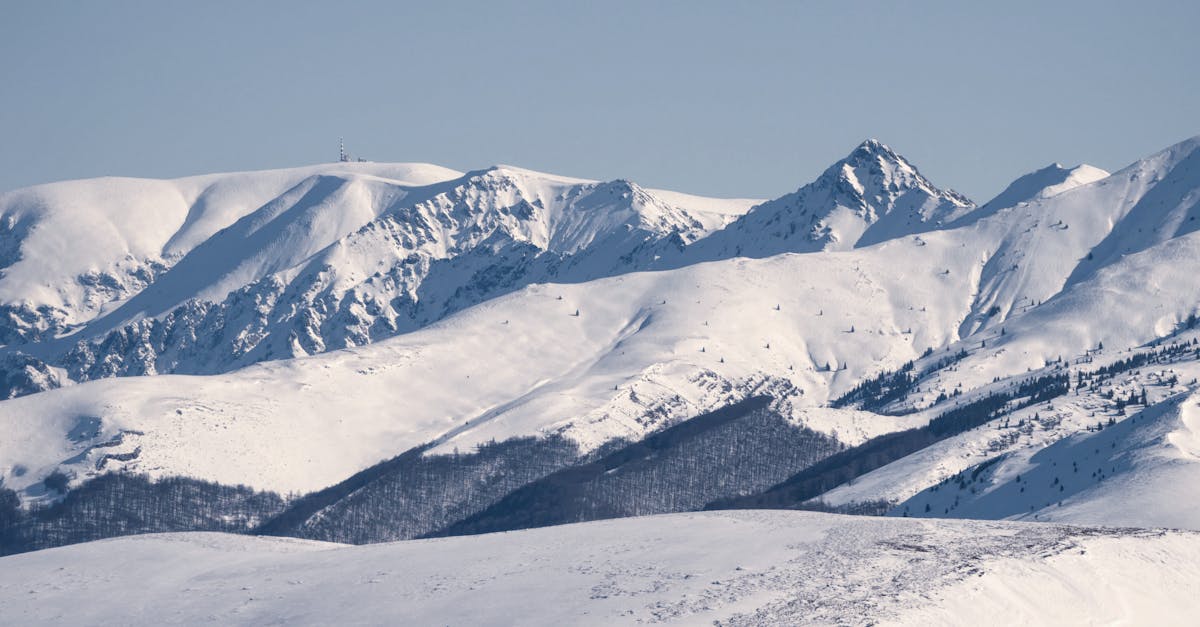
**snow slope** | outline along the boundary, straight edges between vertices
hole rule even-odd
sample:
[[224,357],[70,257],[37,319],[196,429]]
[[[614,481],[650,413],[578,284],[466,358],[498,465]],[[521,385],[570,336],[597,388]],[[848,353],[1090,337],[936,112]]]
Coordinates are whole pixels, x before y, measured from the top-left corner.
[[[1065,396],[1008,413],[980,427],[935,444],[860,477],[821,496],[819,500],[835,507],[851,503],[886,501],[896,504],[893,515],[1003,518],[1200,529],[1200,513],[1192,496],[1200,482],[1193,434],[1200,370],[1200,331],[1183,329],[1143,346],[1088,351],[1029,373],[1033,375],[1062,374],[1071,380],[1075,388]],[[1120,294],[1116,299],[1078,296],[1096,308],[1075,312],[1080,319],[1103,323],[1108,315],[1138,323],[1137,304],[1152,299],[1148,293],[1103,289],[1101,295]],[[987,372],[971,364],[972,356],[930,378],[928,383],[950,389],[965,379],[966,399],[1003,389],[1009,382],[982,383],[977,380]],[[1169,358],[1122,369],[1099,384],[1077,385],[1081,373],[1091,381],[1093,372],[1165,350],[1172,352]],[[1063,328],[1049,322],[1040,327],[1043,345],[1064,334]],[[1117,403],[1132,395],[1146,398],[1126,410]],[[1038,337],[1033,331],[1018,331],[1009,335]],[[1158,281],[1139,274],[1152,290]],[[916,414],[932,417],[939,409]],[[1155,264],[1159,268],[1171,268],[1173,264]]]
[[0,558],[0,605],[6,609],[2,621],[23,624],[147,624],[216,622],[222,624],[366,624],[402,620],[415,624],[629,624],[667,622],[691,624],[894,624],[1095,623],[1185,624],[1200,607],[1200,536],[1191,533],[1101,529],[1038,524],[860,518],[797,512],[746,511],[635,518],[508,533],[352,547],[292,540],[211,534],[162,534],[103,541]]
[[[968,307],[965,272],[949,277],[929,271],[896,276],[894,258],[911,254],[912,243],[896,242],[885,256],[854,252],[833,256],[797,255],[702,264],[668,272],[636,273],[582,284],[533,286],[467,310],[428,328],[368,346],[299,359],[263,363],[223,375],[132,377],[94,381],[0,403],[0,427],[11,435],[0,442],[6,486],[34,490],[42,477],[61,466],[85,477],[105,455],[139,451],[138,459],[123,466],[159,475],[180,474],[285,491],[319,488],[415,445],[437,439],[445,451],[523,434],[559,431],[589,450],[615,437],[638,439],[647,433],[759,391],[775,393],[795,416],[850,442],[911,423],[901,418],[862,419],[859,412],[818,408],[827,398],[882,365],[898,365],[917,356],[925,347],[949,342],[960,313]],[[85,437],[70,437],[82,420],[99,425]],[[796,287],[795,276],[820,276],[822,282]],[[100,446],[121,436],[121,446]],[[956,247],[947,253],[974,256]]]
[[[1200,529],[1200,434],[1200,396],[1193,392],[1181,392],[1109,427],[1070,436],[1041,449],[1027,449],[1001,458],[975,480],[969,493],[949,484],[921,492],[897,508],[922,513],[926,504],[939,515],[970,518],[1050,520],[1076,523]],[[954,502],[959,502],[949,513],[943,511]]]

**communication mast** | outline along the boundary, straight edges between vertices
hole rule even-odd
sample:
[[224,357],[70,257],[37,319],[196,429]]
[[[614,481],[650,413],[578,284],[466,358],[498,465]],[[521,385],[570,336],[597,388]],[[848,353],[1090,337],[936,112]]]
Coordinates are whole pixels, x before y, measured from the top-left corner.
[[339,162],[350,162],[350,157],[346,151],[344,145],[343,137],[339,137]]

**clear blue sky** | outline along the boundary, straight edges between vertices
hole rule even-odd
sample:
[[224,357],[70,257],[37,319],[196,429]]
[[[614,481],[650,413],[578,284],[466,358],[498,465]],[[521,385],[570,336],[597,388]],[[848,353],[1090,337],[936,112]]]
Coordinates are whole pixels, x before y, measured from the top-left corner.
[[1091,163],[1111,169],[1200,132],[1199,2],[470,2],[55,2],[2,0],[0,6],[0,191],[51,180],[107,175],[162,177],[297,165],[335,159],[338,136],[356,153],[377,161],[427,161],[465,170],[501,163],[590,178],[629,178],[649,186],[713,195],[770,197],[795,189],[868,137],[877,137],[916,163],[934,182],[984,201],[1016,176],[1054,161]]

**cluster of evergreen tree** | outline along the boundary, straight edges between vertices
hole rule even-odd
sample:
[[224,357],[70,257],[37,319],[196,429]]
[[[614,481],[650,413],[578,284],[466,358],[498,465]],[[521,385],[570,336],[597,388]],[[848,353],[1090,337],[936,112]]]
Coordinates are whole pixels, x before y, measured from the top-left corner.
[[360,472],[340,483],[297,499],[283,512],[258,528],[255,533],[290,536],[355,544],[411,539],[439,530],[488,507],[518,488],[581,460],[581,454],[574,442],[553,434],[544,438],[525,437],[489,443],[468,454],[426,455],[427,446],[422,446]]
[[1132,405],[1140,404],[1144,406],[1148,405],[1148,397],[1144,388],[1139,396],[1137,392],[1131,391],[1127,397],[1118,397],[1111,389],[1101,395],[1110,400],[1114,400],[1116,409],[1119,413],[1123,413],[1126,407]]
[[879,411],[892,402],[905,397],[917,383],[919,378],[914,372],[914,362],[908,361],[895,371],[885,372],[861,382],[845,394],[831,402],[831,407],[840,408],[858,403],[860,408],[870,411]]
[[516,491],[488,509],[434,535],[457,535],[491,532],[611,518],[698,510],[713,500],[757,492],[837,452],[842,446],[831,437],[793,424],[768,408],[769,398],[759,396],[692,419],[614,451],[593,462],[561,470]]
[[[930,488],[931,492],[935,493],[950,486],[955,486],[959,492],[968,491],[972,494],[976,493],[976,484],[981,482],[981,476],[989,469],[1001,461],[1005,456],[996,456],[969,468],[963,470],[942,480]],[[948,515],[959,506],[959,497],[956,493],[953,502],[943,508],[940,512],[934,511],[930,503],[926,503],[923,509],[919,509],[915,514],[935,515]],[[914,514],[906,505],[901,514],[906,517]],[[1018,475],[1018,483],[1021,477]]]
[[176,531],[215,531],[245,533],[264,520],[279,513],[284,507],[284,499],[275,493],[256,491],[244,486],[227,486],[195,479],[176,477],[154,480],[144,475],[128,473],[107,473],[90,480],[67,493],[63,499],[47,507],[36,507],[28,511],[20,509],[15,493],[0,488],[0,554],[9,554],[130,534]]
[[1029,378],[1018,382],[1014,391],[1011,396],[1015,398],[1028,398],[1026,405],[1037,404],[1068,393],[1070,389],[1070,376],[1065,372],[1057,372],[1042,376]]
[[[889,415],[902,415],[916,411],[915,407],[908,407],[892,412],[882,412],[886,406],[907,396],[927,374],[948,368],[970,355],[965,349],[961,349],[956,353],[943,357],[921,372],[915,372],[915,363],[911,361],[905,363],[898,369],[881,373],[860,383],[843,395],[830,403],[832,407],[839,408],[855,405],[861,409]],[[943,392],[936,398],[939,403],[951,397]],[[929,348],[922,355],[922,359],[933,355],[933,349]],[[961,391],[954,390],[953,396],[961,395]]]
[[1175,363],[1182,360],[1200,360],[1200,340],[1194,339],[1190,342],[1184,341],[1175,342],[1150,350],[1138,353],[1088,372],[1080,370],[1077,374],[1077,387],[1094,387],[1112,378],[1118,374],[1146,366],[1151,365]]
[[896,503],[886,500],[857,501],[835,506],[817,500],[809,503],[798,504],[795,508],[799,510],[863,516],[883,516],[895,507]]

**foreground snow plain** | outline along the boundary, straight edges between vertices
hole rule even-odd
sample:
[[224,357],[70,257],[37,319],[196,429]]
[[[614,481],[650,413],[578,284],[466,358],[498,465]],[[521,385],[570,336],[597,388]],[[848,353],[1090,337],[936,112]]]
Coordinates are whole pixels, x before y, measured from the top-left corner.
[[399,622],[410,624],[622,624],[647,623],[720,624],[1183,624],[1200,609],[1200,534],[1175,531],[1105,529],[1047,524],[854,517],[806,512],[730,511],[635,518],[504,533],[353,547],[288,539],[201,533],[143,535],[0,558],[0,622],[11,624],[353,624]]

